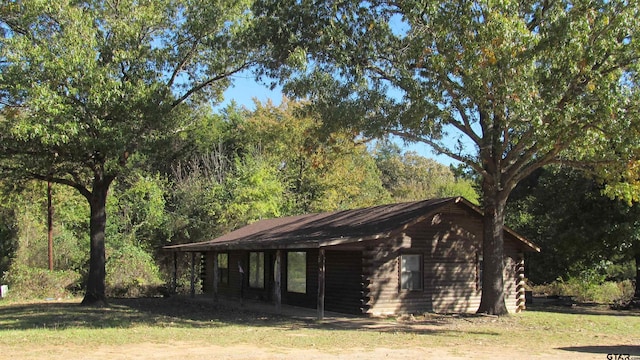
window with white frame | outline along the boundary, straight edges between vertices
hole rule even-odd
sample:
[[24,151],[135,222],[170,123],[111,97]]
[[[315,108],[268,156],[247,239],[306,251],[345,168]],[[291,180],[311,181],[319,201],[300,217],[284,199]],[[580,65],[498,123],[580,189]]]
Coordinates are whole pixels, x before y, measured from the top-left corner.
[[418,254],[404,254],[400,256],[400,286],[401,290],[422,290],[422,283],[423,279],[422,270],[422,255]]

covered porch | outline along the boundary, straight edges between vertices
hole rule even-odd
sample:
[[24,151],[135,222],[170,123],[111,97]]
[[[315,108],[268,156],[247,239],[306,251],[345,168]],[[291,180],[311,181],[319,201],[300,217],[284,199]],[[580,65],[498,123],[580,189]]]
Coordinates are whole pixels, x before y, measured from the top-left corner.
[[183,253],[188,255],[190,274],[190,289],[191,297],[195,298],[198,278],[198,262],[202,264],[200,271],[203,296],[216,301],[238,301],[242,304],[258,301],[269,304],[277,314],[285,307],[290,306],[299,308],[316,309],[316,319],[324,319],[328,310],[344,314],[362,315],[366,310],[366,281],[362,266],[365,237],[356,239],[338,239],[330,241],[302,241],[294,243],[248,246],[248,244],[187,244],[164,247],[174,254],[174,270],[172,282],[174,289],[178,275],[178,254]]

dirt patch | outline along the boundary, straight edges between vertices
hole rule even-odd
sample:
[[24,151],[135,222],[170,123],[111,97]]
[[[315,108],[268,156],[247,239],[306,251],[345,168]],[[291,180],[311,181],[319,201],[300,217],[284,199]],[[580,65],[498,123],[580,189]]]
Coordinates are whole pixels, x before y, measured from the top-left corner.
[[525,350],[519,349],[489,346],[478,346],[478,344],[458,344],[450,348],[429,347],[426,343],[425,347],[404,349],[378,348],[363,350],[346,349],[333,351],[325,351],[314,349],[263,348],[258,345],[230,346],[227,347],[186,342],[175,342],[166,344],[144,343],[131,344],[123,346],[105,346],[89,347],[67,346],[47,346],[32,350],[2,349],[3,358],[66,360],[80,359],[93,360],[103,360],[107,359],[120,360],[177,359],[192,360],[210,358],[228,360],[251,359],[317,360],[322,359],[350,360],[391,359],[507,359],[517,358],[563,360],[570,359],[605,359],[607,354],[612,353],[625,354],[630,352],[628,347],[582,347],[563,349],[553,349],[537,353],[530,353]]
[[351,351],[347,350],[335,353],[325,352],[314,349],[301,350],[297,349],[267,349],[256,346],[234,346],[226,347],[211,345],[196,344],[187,342],[177,342],[168,344],[141,343],[122,346],[99,346],[93,349],[69,347],[49,346],[32,351],[26,352],[22,350],[15,353],[10,350],[2,354],[4,358],[37,359],[63,360],[70,359],[103,360],[107,359],[120,360],[174,359],[189,360],[212,358],[224,360],[253,359],[263,360],[272,359],[296,360],[303,359],[308,360],[329,359],[352,360],[389,359],[464,359],[469,357],[451,355],[448,351],[440,349],[394,349],[378,348],[366,351]]

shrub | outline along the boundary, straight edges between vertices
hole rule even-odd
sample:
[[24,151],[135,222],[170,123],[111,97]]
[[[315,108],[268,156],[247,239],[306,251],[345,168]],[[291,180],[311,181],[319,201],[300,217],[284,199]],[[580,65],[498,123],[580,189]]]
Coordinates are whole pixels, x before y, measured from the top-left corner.
[[151,255],[138,247],[128,244],[115,251],[109,255],[106,265],[106,295],[109,297],[130,297],[151,296],[158,295],[158,290],[165,283],[160,279],[158,266],[155,264]]
[[560,278],[550,284],[538,285],[533,287],[534,293],[550,296],[571,296],[575,301],[582,302],[590,302],[604,304],[608,304],[627,301],[633,297],[634,291],[634,286],[631,280],[625,280],[621,282],[605,281],[600,283],[596,282],[591,282],[584,279],[576,278],[570,278],[565,282]]
[[59,298],[66,298],[74,295],[71,289],[77,289],[82,276],[73,270],[59,270],[49,271],[48,269],[36,268],[14,263],[4,275],[4,280],[9,286],[9,296],[17,298],[26,299]]

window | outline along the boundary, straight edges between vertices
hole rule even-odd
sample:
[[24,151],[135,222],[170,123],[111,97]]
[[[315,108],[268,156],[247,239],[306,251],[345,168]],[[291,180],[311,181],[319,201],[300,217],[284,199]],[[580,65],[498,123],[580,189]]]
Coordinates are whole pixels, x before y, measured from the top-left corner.
[[422,255],[414,254],[407,254],[405,255],[401,255],[400,259],[401,279],[401,290],[422,290]]
[[306,259],[306,252],[287,252],[287,291],[290,292],[306,294],[306,272],[307,268]]
[[228,253],[220,253],[217,255],[218,275],[219,283],[222,284],[228,285],[229,281],[229,274]]
[[482,281],[483,275],[483,257],[482,253],[478,252],[477,254],[476,252],[476,289],[481,291],[483,283]]
[[264,289],[264,275],[265,271],[264,262],[264,252],[249,252],[249,287],[251,288]]

